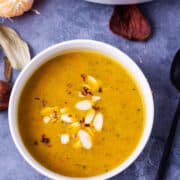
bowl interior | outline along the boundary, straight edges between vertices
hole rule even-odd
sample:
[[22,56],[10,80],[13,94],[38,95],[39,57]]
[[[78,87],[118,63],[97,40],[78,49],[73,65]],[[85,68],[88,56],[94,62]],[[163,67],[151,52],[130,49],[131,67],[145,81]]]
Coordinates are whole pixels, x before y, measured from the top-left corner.
[[[23,70],[20,74],[13,88],[12,93],[10,98],[9,111],[9,120],[10,130],[14,141],[18,149],[26,161],[33,167],[41,173],[52,179],[64,179],[65,177],[59,174],[53,172],[47,169],[37,162],[29,153],[23,144],[18,130],[17,119],[17,110],[19,98],[23,88],[26,82],[30,77],[40,66],[48,61],[53,58],[64,53],[80,50],[96,51],[109,56],[116,60],[128,70],[132,75],[139,86],[144,100],[146,111],[146,117],[144,130],[142,136],[138,145],[134,151],[129,157],[126,161],[121,164],[116,168],[104,174],[98,176],[86,178],[87,179],[106,179],[111,177],[121,172],[134,162],[139,155],[142,151],[148,140],[150,135],[153,123],[154,109],[152,94],[148,83],[145,77],[139,68],[129,57],[119,50],[111,46],[104,43],[90,40],[72,40],[74,41],[69,41],[55,45],[45,50],[35,57]],[[70,177],[66,177],[66,179],[77,179]],[[77,178],[80,179],[85,179],[83,178]]]

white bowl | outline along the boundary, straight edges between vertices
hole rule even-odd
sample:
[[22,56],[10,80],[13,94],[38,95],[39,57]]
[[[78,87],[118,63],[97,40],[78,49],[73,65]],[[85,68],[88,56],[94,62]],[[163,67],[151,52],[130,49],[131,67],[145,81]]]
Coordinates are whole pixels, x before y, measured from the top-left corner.
[[[38,171],[44,175],[52,179],[65,179],[69,180],[80,179],[92,180],[97,179],[99,180],[103,179],[107,179],[116,175],[124,170],[134,162],[139,155],[143,150],[149,138],[152,129],[154,114],[154,108],[153,99],[150,87],[144,75],[137,65],[131,60],[128,56],[118,49],[110,45],[101,42],[90,40],[73,40],[71,41],[63,42],[53,46],[47,49],[40,53],[35,57],[32,60],[22,71],[17,79],[12,91],[10,99],[8,116],[9,114],[9,122],[11,134],[13,138],[15,144],[17,148],[27,162]],[[106,173],[96,176],[85,178],[76,178],[63,176],[45,168],[33,158],[24,145],[21,138],[18,130],[17,117],[17,110],[19,98],[23,88],[28,79],[33,73],[36,70],[43,64],[52,58],[63,53],[70,51],[79,50],[90,50],[99,52],[107,55],[112,57],[121,64],[133,75],[139,86],[143,96],[146,108],[146,114],[145,125],[143,133],[139,143],[133,153],[129,157],[126,161],[121,164],[116,168]]]
[[105,4],[112,4],[110,5],[117,4],[124,4],[122,5],[129,4],[134,4],[148,2],[153,0],[85,0],[87,1],[96,3]]

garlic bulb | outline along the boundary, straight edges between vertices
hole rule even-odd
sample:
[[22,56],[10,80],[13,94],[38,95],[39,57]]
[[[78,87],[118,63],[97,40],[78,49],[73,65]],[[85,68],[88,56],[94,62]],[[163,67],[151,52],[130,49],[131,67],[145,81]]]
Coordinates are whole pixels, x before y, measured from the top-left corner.
[[34,0],[0,0],[0,16],[3,17],[8,17],[6,18],[12,17],[19,16],[23,14],[25,12],[31,9],[31,8],[33,4]]

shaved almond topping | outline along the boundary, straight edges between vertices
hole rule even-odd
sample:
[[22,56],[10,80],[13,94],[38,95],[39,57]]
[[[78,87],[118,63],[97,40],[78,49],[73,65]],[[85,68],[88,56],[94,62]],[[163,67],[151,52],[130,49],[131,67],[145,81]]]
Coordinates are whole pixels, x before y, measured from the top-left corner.
[[72,117],[69,116],[69,114],[64,114],[62,115],[61,116],[61,120],[67,123],[71,123],[72,121]]
[[95,114],[95,110],[91,109],[87,114],[85,117],[85,119],[84,123],[86,124],[90,124],[91,123],[93,119]]
[[62,134],[60,137],[61,143],[64,144],[68,144],[69,142],[69,134]]
[[44,123],[46,123],[46,124],[52,119],[48,116],[45,116],[43,119]]
[[79,127],[80,125],[80,123],[79,122],[75,122],[70,125],[74,127]]
[[[84,82],[84,84],[82,84],[82,89],[78,92],[77,97],[78,95],[82,99],[75,104],[75,108],[77,109],[80,114],[80,118],[76,111],[75,114],[71,114],[74,113],[70,111],[70,107],[66,106],[60,108],[59,106],[51,107],[44,107],[41,112],[41,116],[43,117],[43,121],[47,124],[50,120],[53,123],[57,121],[59,119],[64,122],[66,123],[67,131],[66,133],[59,135],[59,138],[62,144],[68,144],[71,140],[72,142],[71,143],[72,147],[77,149],[82,148],[87,149],[87,150],[92,148],[93,144],[93,139],[91,138],[96,138],[95,136],[102,130],[103,126],[103,114],[99,111],[101,110],[99,106],[96,102],[102,99],[100,95],[95,93],[98,92],[102,92],[102,87],[99,86],[99,79],[98,81],[92,76],[82,74],[81,76]],[[64,104],[68,104],[66,100]],[[87,95],[87,99],[85,98]]]
[[98,113],[95,117],[93,123],[94,127],[96,130],[97,131],[101,131],[103,126],[103,117],[102,113]]
[[81,127],[79,122],[75,122],[71,124],[71,133],[72,133],[76,134],[77,132],[80,128]]
[[92,96],[92,100],[95,102],[100,100],[102,98],[99,96]]
[[85,149],[90,149],[92,147],[92,143],[90,135],[85,131],[83,130],[79,130],[78,135],[82,144]]
[[82,100],[84,101],[80,101],[74,106],[79,110],[87,110],[91,109],[91,102],[88,100]]
[[95,78],[92,76],[88,75],[87,80],[88,83],[94,88],[98,89],[98,83],[96,79],[97,78]]

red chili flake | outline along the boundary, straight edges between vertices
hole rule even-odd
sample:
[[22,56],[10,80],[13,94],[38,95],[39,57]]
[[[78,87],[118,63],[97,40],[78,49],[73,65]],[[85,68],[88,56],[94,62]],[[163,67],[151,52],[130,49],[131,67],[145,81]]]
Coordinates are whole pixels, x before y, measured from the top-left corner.
[[68,93],[69,95],[73,93],[71,92],[70,90]]
[[96,105],[93,105],[92,108],[97,111],[100,110],[100,107]]
[[85,127],[90,127],[90,124],[85,124]]
[[92,96],[93,96],[93,93],[90,91],[87,93]]
[[34,145],[38,146],[36,145],[38,145],[38,141],[34,141]]
[[84,92],[87,93],[88,93],[89,89],[87,87],[83,87]]
[[47,104],[47,101],[43,99],[42,101],[42,105],[44,108]]
[[72,117],[72,114],[67,115],[70,117]]
[[81,91],[81,94],[85,96],[87,96],[87,93],[83,91]]
[[69,102],[66,101],[63,103],[67,104]]
[[40,98],[38,97],[33,98],[36,100],[40,100]]
[[80,121],[81,125],[82,124],[85,122],[85,118],[83,117]]
[[103,90],[101,86],[98,90],[99,93],[103,92]]
[[83,88],[82,94],[86,96],[87,94],[92,95],[94,94],[88,89],[90,88],[84,87]]
[[81,77],[83,81],[86,81],[87,79],[87,75],[85,74],[81,74]]
[[57,111],[54,111],[52,115],[53,118],[58,118],[58,116]]
[[50,143],[50,139],[45,136],[47,135],[43,134],[41,137],[41,142],[45,144],[49,144]]

